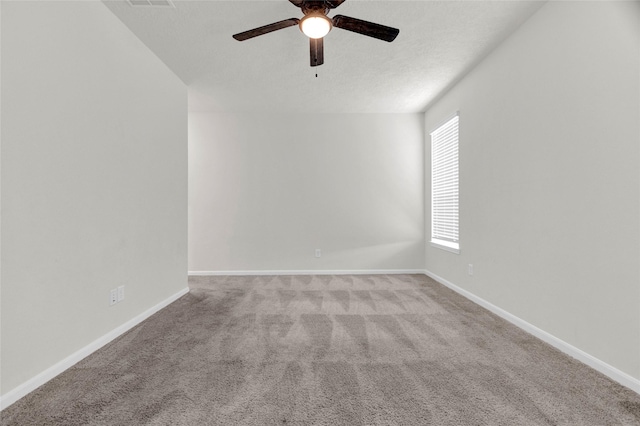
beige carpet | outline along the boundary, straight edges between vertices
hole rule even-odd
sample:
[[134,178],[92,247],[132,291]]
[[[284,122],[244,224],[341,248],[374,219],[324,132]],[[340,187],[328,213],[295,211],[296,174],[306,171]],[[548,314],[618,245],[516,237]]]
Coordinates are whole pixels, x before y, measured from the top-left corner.
[[2,412],[1,425],[487,425],[640,425],[640,396],[565,355],[422,275],[314,276],[191,278],[189,294]]

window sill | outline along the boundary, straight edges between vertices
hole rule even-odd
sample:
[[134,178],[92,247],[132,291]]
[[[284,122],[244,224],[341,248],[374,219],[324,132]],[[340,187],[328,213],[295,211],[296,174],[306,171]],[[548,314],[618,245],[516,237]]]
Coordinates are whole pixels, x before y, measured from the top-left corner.
[[460,253],[459,244],[441,240],[437,240],[435,239],[430,241],[431,246],[447,251],[457,254],[459,254]]

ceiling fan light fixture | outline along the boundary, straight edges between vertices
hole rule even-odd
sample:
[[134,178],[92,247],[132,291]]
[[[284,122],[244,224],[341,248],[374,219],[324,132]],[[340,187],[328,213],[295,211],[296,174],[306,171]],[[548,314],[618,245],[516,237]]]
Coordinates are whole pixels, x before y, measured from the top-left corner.
[[301,30],[304,34],[310,38],[315,39],[323,38],[325,36],[331,31],[332,27],[332,23],[330,18],[325,15],[321,14],[317,14],[309,14],[300,20],[299,25]]

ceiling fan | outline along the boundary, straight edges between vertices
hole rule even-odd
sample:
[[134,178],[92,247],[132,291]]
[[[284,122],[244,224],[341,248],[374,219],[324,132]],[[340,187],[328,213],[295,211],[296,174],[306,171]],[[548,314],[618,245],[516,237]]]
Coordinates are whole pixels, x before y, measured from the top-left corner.
[[301,8],[304,15],[303,19],[292,18],[281,21],[233,35],[234,40],[242,41],[292,26],[298,25],[303,33],[310,38],[310,65],[314,67],[324,64],[323,49],[323,38],[334,27],[350,31],[389,42],[393,41],[399,33],[398,29],[358,19],[342,15],[337,15],[332,18],[326,16],[328,12],[342,4],[346,0],[288,0],[295,6]]

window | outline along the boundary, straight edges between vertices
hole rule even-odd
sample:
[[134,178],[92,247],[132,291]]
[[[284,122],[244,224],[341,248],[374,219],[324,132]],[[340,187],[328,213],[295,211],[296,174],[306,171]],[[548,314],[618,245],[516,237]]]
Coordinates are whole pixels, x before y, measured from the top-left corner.
[[459,254],[459,178],[458,155],[458,113],[456,115],[434,130],[431,134],[431,167],[432,175],[431,183],[432,205],[432,234],[431,245]]

